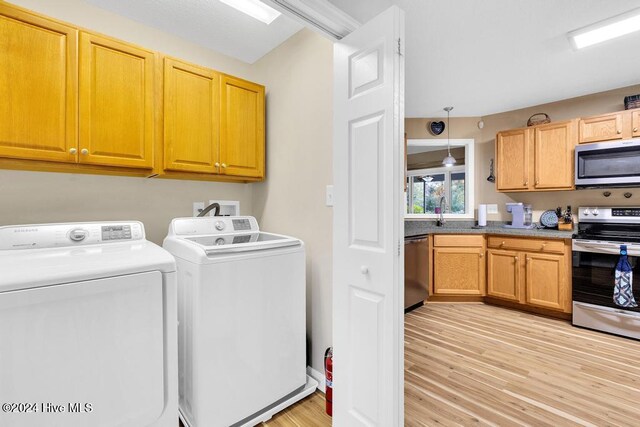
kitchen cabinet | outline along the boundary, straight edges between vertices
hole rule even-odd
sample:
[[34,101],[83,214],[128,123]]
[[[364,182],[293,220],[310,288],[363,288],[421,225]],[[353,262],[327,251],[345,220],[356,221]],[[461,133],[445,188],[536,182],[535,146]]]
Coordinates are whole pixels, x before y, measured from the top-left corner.
[[75,156],[71,152],[77,145],[77,30],[73,28],[5,4],[0,4],[0,99],[0,157],[20,159],[43,160],[53,162],[75,162]]
[[516,301],[520,302],[520,286],[521,288],[519,252],[489,249],[487,251],[487,295],[499,298]]
[[640,137],[640,109],[634,109],[579,119],[580,120],[580,132],[579,143],[585,143],[615,141],[633,138]]
[[78,156],[78,163],[136,168],[153,168],[154,155],[154,72],[156,56],[153,52],[123,42],[82,31],[80,35],[79,102],[79,149],[74,151]]
[[497,186],[498,191],[521,191],[529,189],[529,173],[530,153],[532,134],[532,130],[528,128],[501,132],[497,134],[496,141],[496,164]]
[[579,126],[579,143],[586,143],[613,140],[618,140],[623,139],[623,113],[619,112],[620,113],[606,114],[580,119]]
[[220,93],[220,74],[210,69],[197,66],[166,57],[164,63],[164,170],[214,174],[220,172],[219,151],[219,142],[220,126],[219,115]]
[[485,295],[486,278],[484,252],[484,236],[450,235],[435,235],[433,246],[433,282],[432,295],[481,296]]
[[221,79],[221,104],[220,121],[221,125],[220,138],[220,161],[222,174],[233,176],[260,178],[264,177],[265,147],[265,92],[263,86],[230,76],[224,74]]
[[540,125],[527,128],[499,132],[496,137],[497,181],[497,190],[502,192],[567,190],[574,188],[573,180],[574,170],[574,150],[577,140],[575,120]]
[[489,236],[487,243],[487,295],[494,298],[516,302],[524,307],[535,307],[567,313],[571,313],[571,245],[562,240],[547,240],[531,238],[522,238],[499,236]]

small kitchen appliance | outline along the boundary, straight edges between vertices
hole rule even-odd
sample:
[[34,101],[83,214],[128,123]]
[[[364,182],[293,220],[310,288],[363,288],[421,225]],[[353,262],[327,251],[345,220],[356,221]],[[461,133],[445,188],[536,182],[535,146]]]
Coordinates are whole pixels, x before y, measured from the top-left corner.
[[[572,274],[573,292],[573,325],[633,338],[640,339],[640,307],[620,305],[614,298],[616,287],[616,267],[624,255],[632,271],[636,269],[640,255],[640,207],[599,207],[589,208],[581,207],[578,214],[579,222],[577,231],[573,238]],[[631,291],[636,301],[640,301],[640,286],[636,277],[631,279]]]
[[531,204],[515,203],[506,203],[506,208],[508,212],[512,214],[512,219],[511,223],[503,226],[507,228],[511,228],[530,229],[536,226],[532,223],[532,208]]

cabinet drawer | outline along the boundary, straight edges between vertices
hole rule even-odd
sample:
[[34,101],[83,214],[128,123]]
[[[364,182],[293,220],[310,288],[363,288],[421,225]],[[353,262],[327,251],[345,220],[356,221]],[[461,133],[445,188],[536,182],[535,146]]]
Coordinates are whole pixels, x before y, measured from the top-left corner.
[[490,236],[488,239],[488,247],[493,248],[526,251],[531,251],[549,253],[555,253],[564,254],[564,242],[561,240],[526,239],[498,236]]
[[484,237],[481,235],[434,235],[434,246],[445,247],[484,247]]

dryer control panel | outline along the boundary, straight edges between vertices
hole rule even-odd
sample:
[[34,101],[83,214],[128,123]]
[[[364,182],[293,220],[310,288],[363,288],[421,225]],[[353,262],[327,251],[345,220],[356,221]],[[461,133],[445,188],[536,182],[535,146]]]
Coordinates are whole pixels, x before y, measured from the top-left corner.
[[61,247],[69,247],[143,240],[145,239],[144,227],[142,223],[137,221],[118,221],[114,222],[99,222],[77,223],[22,225],[0,227],[0,250],[33,249]]

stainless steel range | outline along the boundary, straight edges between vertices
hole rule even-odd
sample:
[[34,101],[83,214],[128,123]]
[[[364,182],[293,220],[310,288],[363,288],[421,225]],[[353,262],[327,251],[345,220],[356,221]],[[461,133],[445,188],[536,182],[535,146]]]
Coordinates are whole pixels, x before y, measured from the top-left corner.
[[[579,326],[637,339],[640,339],[640,307],[620,306],[613,299],[616,267],[621,255],[621,246],[626,246],[627,258],[634,274],[640,274],[636,267],[640,258],[640,207],[608,207],[586,208],[579,209],[579,220],[578,231],[573,237],[573,324]],[[632,288],[636,301],[640,302],[640,279],[633,277]]]

